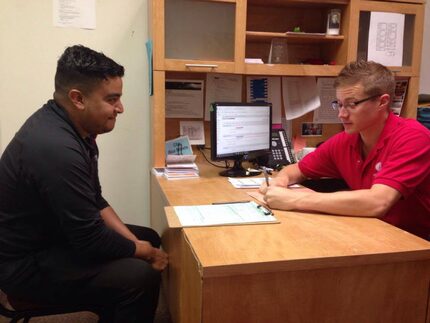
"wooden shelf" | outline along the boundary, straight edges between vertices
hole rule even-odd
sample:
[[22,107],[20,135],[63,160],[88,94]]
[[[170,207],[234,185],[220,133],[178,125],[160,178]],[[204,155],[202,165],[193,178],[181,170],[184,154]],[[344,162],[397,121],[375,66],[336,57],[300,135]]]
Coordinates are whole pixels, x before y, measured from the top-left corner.
[[288,43],[297,43],[301,44],[306,43],[317,43],[336,42],[343,41],[345,37],[342,35],[331,35],[312,33],[288,33],[270,32],[250,31],[246,31],[246,37],[247,41],[256,42],[270,42],[274,38],[285,38]]
[[[248,5],[269,6],[275,6],[284,7],[294,5],[294,6],[301,5],[306,5],[314,7],[319,7],[317,6],[325,7],[333,5],[348,5],[350,2],[350,0],[321,0],[317,2],[313,0],[247,0]],[[422,0],[415,0],[420,1]]]
[[394,74],[395,76],[402,77],[415,77],[419,76],[418,74],[414,73],[414,72],[411,66],[401,66],[403,67],[395,66],[387,66]]
[[268,75],[291,76],[315,76],[336,77],[339,73],[343,66],[344,65],[320,65],[298,64],[245,64],[245,74],[250,75]]
[[[205,79],[207,73],[221,73],[243,75],[243,82],[247,75],[262,76],[291,76],[336,77],[345,64],[367,55],[366,43],[368,39],[367,26],[370,12],[381,12],[405,14],[405,48],[402,66],[388,66],[398,78],[407,78],[409,82],[402,115],[408,117],[416,117],[417,98],[419,89],[420,63],[423,38],[424,14],[424,0],[232,0],[200,0],[193,4],[184,3],[175,7],[175,11],[167,11],[178,1],[172,0],[149,0],[150,13],[148,13],[150,38],[154,40],[153,69],[154,94],[151,98],[152,116],[152,166],[164,166],[165,161],[164,144],[166,137],[179,131],[179,120],[172,125],[166,123],[165,112],[166,101],[165,80],[170,77],[188,79]],[[257,64],[245,63],[245,58],[260,58],[267,62],[270,54],[271,41],[275,38],[284,39],[288,45],[287,51],[289,64]],[[340,35],[325,35],[328,9],[339,9],[341,13]],[[308,114],[294,121],[292,130],[294,134],[300,134],[300,122],[312,122],[313,114]],[[314,139],[325,140],[338,130],[336,125],[325,125],[323,137]],[[173,40],[181,39],[180,46],[172,46],[172,28],[180,33]],[[338,65],[321,65],[301,64],[301,62],[316,62],[332,63]],[[173,54],[165,48],[183,48],[187,50]],[[218,25],[222,16],[229,16],[228,24]],[[228,50],[228,56],[221,50],[217,52],[210,49],[210,43],[217,49]],[[306,33],[289,33],[297,26]],[[221,27],[228,26],[221,34],[229,36],[225,39],[219,36]],[[208,23],[212,17],[218,17],[214,22]],[[166,34],[166,25],[170,32]],[[245,90],[242,97],[246,97]]]

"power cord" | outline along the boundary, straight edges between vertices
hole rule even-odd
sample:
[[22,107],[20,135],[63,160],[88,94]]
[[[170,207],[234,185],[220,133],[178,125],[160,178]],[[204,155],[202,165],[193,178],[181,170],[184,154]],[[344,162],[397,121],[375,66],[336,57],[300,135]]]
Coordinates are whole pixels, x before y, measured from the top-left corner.
[[225,169],[230,168],[228,161],[225,161],[225,166],[222,166],[214,163],[209,160],[205,154],[203,150],[206,149],[210,150],[210,147],[206,147],[203,145],[198,145],[197,147],[198,149],[201,153],[207,162],[212,165],[216,167]]

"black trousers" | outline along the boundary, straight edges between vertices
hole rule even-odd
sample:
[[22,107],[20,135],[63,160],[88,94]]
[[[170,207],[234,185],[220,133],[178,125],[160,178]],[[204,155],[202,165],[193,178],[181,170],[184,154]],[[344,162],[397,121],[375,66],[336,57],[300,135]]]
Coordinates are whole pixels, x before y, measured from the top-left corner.
[[[100,317],[100,322],[125,322],[129,323],[138,322],[153,322],[158,301],[160,281],[161,277],[159,272],[153,269],[151,265],[141,259],[133,258],[125,258],[101,263],[96,261],[81,260],[75,253],[59,248],[50,251],[40,263],[40,270],[17,286],[12,283],[2,288],[8,295],[28,301],[64,305],[90,305],[99,309]],[[161,243],[160,237],[153,229],[131,225],[126,226],[141,240],[149,241],[153,246],[159,248]]]

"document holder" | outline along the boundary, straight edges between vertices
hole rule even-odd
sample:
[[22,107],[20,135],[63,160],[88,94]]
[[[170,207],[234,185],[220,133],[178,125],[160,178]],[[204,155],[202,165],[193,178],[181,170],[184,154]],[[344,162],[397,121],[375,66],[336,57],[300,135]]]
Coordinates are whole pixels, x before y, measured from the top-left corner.
[[270,209],[265,206],[260,205],[252,201],[248,202],[240,203],[231,203],[212,205],[208,205],[165,207],[166,216],[169,228],[196,227],[203,226],[245,225],[252,224],[263,224],[280,223],[276,218]]

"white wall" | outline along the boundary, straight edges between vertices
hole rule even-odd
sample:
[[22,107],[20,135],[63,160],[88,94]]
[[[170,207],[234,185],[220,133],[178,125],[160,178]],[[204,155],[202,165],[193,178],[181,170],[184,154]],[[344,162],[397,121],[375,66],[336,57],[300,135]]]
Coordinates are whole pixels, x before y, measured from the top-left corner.
[[125,67],[123,103],[126,111],[117,119],[116,128],[110,133],[98,137],[100,152],[100,177],[103,189],[103,194],[125,222],[149,226],[149,168],[150,162],[148,76],[145,43],[147,39],[147,0],[97,0],[97,24],[95,30],[52,27],[52,0],[0,0],[0,152],[4,149],[26,118],[51,98],[54,88],[54,76],[57,59],[68,45],[81,44],[103,52]]

